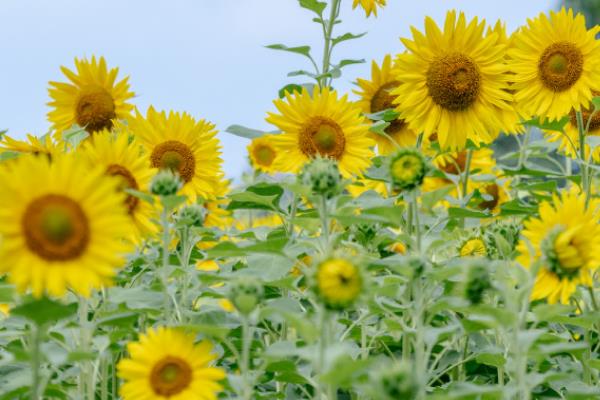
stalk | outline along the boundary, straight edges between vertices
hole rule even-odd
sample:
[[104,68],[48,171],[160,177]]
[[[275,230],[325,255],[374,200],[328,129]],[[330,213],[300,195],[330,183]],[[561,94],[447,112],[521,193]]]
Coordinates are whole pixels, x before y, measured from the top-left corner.
[[576,117],[579,136],[579,153],[580,163],[581,183],[582,189],[585,194],[585,207],[587,208],[589,202],[590,192],[590,183],[588,180],[588,168],[586,160],[585,148],[586,144],[586,129],[584,124],[582,112],[577,110]]
[[330,68],[330,64],[332,49],[332,35],[335,22],[339,13],[339,9],[341,0],[331,0],[330,7],[330,15],[328,21],[323,21],[323,30],[325,45],[324,43],[323,61],[321,75],[322,75],[319,82],[320,87],[323,88],[327,85],[327,78],[325,75],[329,72]]
[[164,311],[167,319],[171,318],[171,301],[168,289],[168,268],[170,263],[169,260],[169,249],[170,241],[168,217],[168,212],[167,208],[163,206],[163,210],[161,214],[162,241],[162,267],[160,273],[162,280],[164,299]]
[[251,400],[252,396],[253,386],[249,375],[250,371],[250,350],[252,338],[252,334],[247,314],[242,316],[242,356],[241,354],[242,361],[243,387],[243,391],[242,396],[244,400]]
[[40,371],[41,367],[41,352],[40,347],[44,332],[42,327],[35,324],[31,327],[31,349],[30,362],[32,375],[31,396],[31,400],[38,400],[42,399],[42,392],[41,375]]

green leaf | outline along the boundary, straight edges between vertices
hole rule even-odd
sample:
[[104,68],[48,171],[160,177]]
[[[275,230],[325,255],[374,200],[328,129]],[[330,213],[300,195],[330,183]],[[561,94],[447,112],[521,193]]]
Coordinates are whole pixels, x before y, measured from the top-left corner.
[[563,132],[566,125],[570,120],[570,116],[566,116],[559,120],[546,120],[542,121],[539,117],[526,121],[521,124],[534,127],[544,130]]
[[252,139],[260,137],[264,135],[264,132],[239,125],[230,125],[225,131],[234,135],[249,139]]
[[62,133],[62,137],[64,141],[76,148],[84,140],[89,137],[89,133],[83,128],[77,125],[73,125],[72,127]]
[[386,132],[385,134],[385,129],[387,129],[390,125],[390,123],[382,120],[383,121],[378,121],[372,125],[369,129],[369,131],[377,134],[383,136],[387,136]]
[[317,75],[308,71],[302,70],[295,70],[297,71],[292,71],[287,74],[288,77],[305,76],[307,76],[314,79],[317,79],[324,75],[321,75],[317,76]]
[[273,44],[271,45],[267,45],[266,47],[270,49],[283,51],[290,52],[303,55],[309,58],[311,58],[310,54],[310,50],[311,50],[310,46],[305,46],[289,47],[285,45],[281,44]]
[[173,210],[175,209],[184,203],[187,199],[187,197],[182,195],[172,195],[168,196],[165,196],[161,197],[161,201],[164,207],[168,209]]
[[498,353],[480,353],[475,358],[478,363],[487,365],[492,366],[498,368],[504,366],[506,362],[506,360],[503,355],[504,354]]
[[151,194],[129,188],[125,188],[125,192],[130,195],[140,199],[150,204],[154,204],[154,198]]
[[227,208],[228,210],[245,209],[258,209],[279,211],[279,202],[284,191],[282,187],[276,184],[260,183],[259,184],[248,187],[245,192],[231,194],[229,197],[231,201]]
[[392,109],[388,109],[375,113],[369,114],[365,114],[365,116],[371,120],[376,121],[385,121],[390,122],[396,120],[400,115],[399,113]]
[[361,64],[365,63],[365,59],[343,59],[335,66],[340,69],[346,66],[350,65]]
[[299,0],[300,7],[310,10],[314,12],[321,17],[323,12],[327,6],[327,2],[322,2],[315,0]]
[[13,285],[7,284],[0,284],[0,303],[12,303],[14,299],[15,289]]
[[0,162],[3,162],[9,160],[14,159],[20,156],[22,154],[18,152],[9,151],[5,151],[0,153]]
[[76,303],[66,304],[60,303],[44,297],[38,299],[33,299],[12,309],[10,314],[23,317],[33,322],[38,326],[41,326],[71,317],[77,312],[78,306]]
[[296,84],[288,84],[279,90],[278,94],[279,98],[284,98],[286,93],[293,94],[296,92],[301,94],[303,90],[303,86]]
[[592,99],[592,103],[594,107],[594,110],[599,110],[600,112],[600,97],[597,96]]
[[333,38],[332,42],[332,46],[335,46],[340,43],[345,41],[357,39],[362,37],[366,35],[367,33],[368,32],[364,32],[359,34],[346,33],[340,36]]
[[454,207],[450,207],[448,210],[448,214],[450,217],[461,218],[489,218],[491,215],[488,213],[471,209]]

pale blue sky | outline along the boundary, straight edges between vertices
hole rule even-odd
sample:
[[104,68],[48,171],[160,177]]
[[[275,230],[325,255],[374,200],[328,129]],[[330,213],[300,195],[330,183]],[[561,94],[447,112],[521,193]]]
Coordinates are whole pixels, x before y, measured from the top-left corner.
[[[11,135],[22,137],[25,133],[44,134],[49,125],[46,120],[47,80],[63,80],[59,68],[61,64],[71,67],[75,56],[105,55],[110,66],[119,66],[121,74],[130,75],[131,86],[136,95],[134,102],[143,112],[151,104],[158,108],[185,111],[214,122],[221,131],[231,124],[240,124],[259,129],[272,129],[264,121],[266,111],[273,109],[272,99],[277,96],[277,90],[292,80],[285,75],[288,71],[310,67],[301,56],[264,49],[264,44],[283,43],[291,46],[307,44],[312,45],[315,56],[320,58],[322,45],[319,27],[311,21],[311,13],[299,8],[295,0],[0,0],[0,53],[2,57],[0,79],[0,129],[8,128]],[[342,10],[343,25],[336,28],[338,33],[369,31],[368,36],[339,47],[333,59],[350,58],[381,59],[384,54],[403,51],[398,37],[408,36],[410,24],[422,29],[424,16],[429,15],[442,22],[446,11],[453,8],[465,11],[468,16],[480,16],[492,22],[499,18],[504,20],[511,31],[531,17],[551,7],[556,2],[548,0],[388,0],[389,4],[377,18],[365,19],[362,11],[351,11],[351,0],[343,0]],[[221,132],[219,136],[224,146],[224,167],[229,177],[238,176],[246,166],[246,140]],[[336,86],[340,91],[350,91],[354,80],[369,73],[368,64],[348,67]]]

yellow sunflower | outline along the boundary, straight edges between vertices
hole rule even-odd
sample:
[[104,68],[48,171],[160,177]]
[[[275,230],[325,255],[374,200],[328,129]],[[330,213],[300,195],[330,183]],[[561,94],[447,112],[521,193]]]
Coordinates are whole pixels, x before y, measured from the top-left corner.
[[413,28],[413,40],[401,39],[408,51],[398,56],[395,68],[395,76],[400,85],[392,91],[399,114],[415,132],[424,132],[426,138],[437,133],[442,149],[464,149],[468,138],[477,144],[491,142],[503,128],[502,116],[503,110],[512,110],[512,96],[509,92],[507,67],[504,61],[505,45],[498,42],[496,33],[484,37],[485,21],[479,22],[476,18],[468,23],[463,13],[457,15],[455,11],[448,11],[443,33],[431,18],[427,17],[425,21],[425,35]]
[[55,158],[51,162],[45,157],[37,157],[24,155],[0,168],[0,241],[0,273],[8,273],[9,280],[22,292],[30,288],[35,297],[39,297],[45,292],[54,296],[62,296],[68,288],[81,295],[89,296],[91,290],[109,284],[118,267],[123,265],[123,255],[128,249],[123,238],[131,235],[131,224],[124,205],[124,195],[117,192],[118,180],[105,176],[103,168],[88,168],[88,164],[73,156],[63,156]]
[[[93,135],[83,146],[82,154],[91,166],[96,165],[102,167],[107,175],[119,178],[119,191],[122,192],[126,189],[131,189],[143,192],[147,190],[150,182],[156,171],[148,166],[147,157],[142,153],[140,144],[135,139],[131,139],[126,130],[122,130],[117,136],[106,130]],[[126,208],[136,227],[136,239],[146,236],[157,231],[157,227],[151,220],[156,217],[156,212],[152,205],[134,196],[127,194],[125,201]]]
[[359,268],[349,261],[341,258],[332,258],[319,264],[316,271],[316,289],[319,296],[328,307],[335,308],[342,308],[347,306],[354,302],[361,294],[363,283]]
[[462,243],[459,249],[459,255],[462,257],[484,257],[487,255],[487,251],[485,243],[482,239],[478,238],[471,238]]
[[10,315],[10,305],[8,304],[0,304],[0,316],[4,316],[6,317]]
[[273,137],[273,143],[277,150],[278,155],[275,167],[279,171],[296,173],[312,158],[318,155],[335,159],[339,162],[340,171],[343,176],[348,177],[354,174],[360,175],[370,164],[370,160],[373,155],[371,148],[375,144],[368,136],[368,126],[356,105],[349,101],[346,95],[339,99],[336,92],[327,88],[321,89],[316,88],[311,96],[305,88],[302,93],[286,94],[286,99],[273,101],[275,105],[281,114],[269,113],[267,121],[278,127],[284,133]]
[[12,152],[38,155],[42,154],[51,159],[54,156],[64,151],[65,144],[64,143],[52,140],[51,135],[46,135],[42,137],[37,137],[28,133],[26,140],[17,140],[6,135],[0,136],[0,152]]
[[593,286],[592,275],[600,264],[600,220],[597,209],[600,204],[597,200],[592,200],[586,210],[585,196],[571,191],[553,196],[552,202],[545,201],[539,207],[539,218],[533,218],[525,222],[521,240],[517,247],[519,254],[517,261],[528,269],[540,262],[541,266],[538,271],[531,299],[547,299],[549,303],[568,303],[571,295],[575,292],[578,285]]
[[206,340],[195,345],[195,335],[171,328],[160,327],[156,329],[151,329],[145,334],[141,335],[138,342],[131,342],[126,346],[130,357],[121,360],[118,365],[118,374],[125,382],[120,389],[120,393],[124,400],[160,400],[164,399],[179,400],[216,400],[218,392],[222,390],[222,386],[217,382],[225,378],[226,374],[221,368],[212,366],[213,361],[218,357],[212,351],[212,344]]
[[500,177],[494,180],[469,180],[467,192],[471,193],[477,190],[483,198],[482,200],[478,200],[474,206],[474,207],[483,211],[486,210],[494,214],[498,214],[501,210],[501,205],[509,201],[510,200],[509,191],[510,191],[508,179],[503,179]]
[[527,117],[537,116],[554,120],[569,114],[572,108],[579,110],[583,107],[588,107],[593,96],[591,90],[600,90],[600,42],[596,39],[600,26],[587,30],[584,16],[580,14],[574,15],[570,8],[567,12],[564,8],[558,12],[550,11],[549,17],[542,13],[535,19],[528,20],[528,24],[515,34],[513,43],[509,53],[511,71],[515,73],[510,77],[514,83],[511,87],[516,90],[515,97],[518,109]]
[[148,154],[150,165],[155,168],[170,169],[178,173],[184,184],[181,193],[188,196],[191,202],[195,202],[198,196],[207,199],[214,199],[222,172],[221,173],[220,145],[214,125],[204,120],[196,121],[188,113],[170,112],[158,112],[150,106],[145,119],[138,111],[129,119],[129,127],[134,134],[141,142]]
[[363,8],[368,18],[372,13],[377,16],[378,7],[384,7],[386,4],[386,0],[353,0],[353,9],[356,9],[359,5]]
[[225,229],[230,226],[232,223],[231,213],[223,207],[229,203],[226,197],[230,190],[230,181],[220,178],[217,184],[215,193],[216,199],[207,200],[204,204],[204,206],[207,212],[206,217],[204,222],[204,226],[209,227],[216,227],[221,229]]
[[[443,153],[436,156],[433,160],[433,164],[439,169],[443,171],[447,174],[455,175],[459,175],[465,172],[466,168],[468,151],[466,150]],[[496,164],[496,163],[493,157],[493,151],[488,148],[482,148],[472,151],[470,166],[471,173],[491,173]]]
[[[361,97],[357,103],[365,114],[374,114],[389,109],[395,108],[394,102],[394,96],[390,95],[391,90],[398,86],[396,78],[392,73],[392,60],[390,55],[386,55],[381,67],[374,61],[372,62],[371,77],[371,81],[358,78],[357,83],[361,90],[354,92]],[[375,139],[378,149],[381,154],[389,154],[398,150],[397,146],[390,141],[390,137],[399,147],[415,147],[417,140],[417,134],[401,119],[397,119],[392,121],[385,131],[389,137],[370,132],[371,137]]]
[[[564,132],[554,131],[543,131],[549,142],[559,142],[559,150],[565,153],[568,157],[577,158],[580,150],[580,142],[576,116],[575,112],[571,110],[569,122],[564,126]],[[586,108],[582,108],[582,114],[584,126],[589,125],[588,135],[593,136],[600,136],[600,114],[591,112]],[[596,147],[591,155],[595,161],[600,161],[600,147]],[[586,158],[589,157],[590,146],[586,144]],[[593,93],[595,97],[598,93]]]
[[247,149],[252,166],[257,170],[268,173],[276,172],[273,167],[277,154],[276,149],[272,142],[272,137],[275,135],[265,135],[260,137],[253,139]]
[[86,129],[89,133],[112,128],[114,120],[125,119],[134,107],[127,102],[135,95],[129,89],[128,76],[116,83],[118,68],[108,69],[104,57],[92,57],[91,61],[86,59],[75,59],[76,73],[63,66],[61,70],[71,83],[57,82],[50,82],[49,94],[52,100],[47,104],[53,108],[48,114],[48,118],[51,123],[57,137],[61,138],[61,133],[76,124]]

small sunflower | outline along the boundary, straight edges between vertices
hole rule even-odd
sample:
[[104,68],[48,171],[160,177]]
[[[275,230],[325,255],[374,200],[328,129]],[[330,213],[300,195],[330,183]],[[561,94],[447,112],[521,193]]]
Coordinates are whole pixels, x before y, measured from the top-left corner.
[[62,296],[68,288],[83,296],[89,296],[91,289],[96,289],[110,283],[118,267],[123,265],[123,254],[129,249],[123,239],[131,234],[131,224],[124,205],[125,196],[117,191],[118,180],[105,176],[103,168],[88,168],[88,164],[73,156],[63,156],[55,158],[51,162],[45,157],[24,156],[0,168],[0,236],[2,240],[0,244],[0,272],[7,273],[10,281],[22,292],[30,288],[34,296],[39,297],[45,292],[53,296]]
[[[374,60],[372,63],[371,81],[358,78],[357,83],[361,90],[354,92],[361,97],[357,103],[365,114],[374,114],[389,109],[396,108],[392,101],[396,98],[389,93],[399,85],[395,77],[392,73],[392,60],[390,55],[386,55],[383,62],[380,67]],[[417,134],[409,128],[405,121],[401,119],[396,119],[386,128],[385,132],[389,137],[370,132],[371,137],[375,139],[378,149],[381,154],[389,154],[397,150],[397,147],[390,139],[394,140],[399,147],[415,147],[417,140]]]
[[540,262],[541,266],[538,271],[532,294],[533,300],[546,298],[549,303],[568,303],[571,295],[575,292],[578,285],[593,286],[592,275],[600,264],[600,219],[597,211],[599,204],[597,200],[592,200],[586,210],[584,196],[573,192],[563,192],[562,195],[554,195],[552,201],[544,201],[539,207],[539,218],[533,218],[525,222],[521,240],[516,248],[520,255],[516,260],[528,269]]
[[353,9],[356,9],[359,5],[363,8],[368,18],[372,14],[377,15],[378,7],[384,7],[386,4],[386,0],[353,0]]
[[222,390],[222,386],[218,382],[226,377],[224,370],[211,365],[217,356],[212,353],[212,344],[207,340],[195,345],[195,335],[185,333],[176,329],[161,327],[155,329],[151,329],[145,334],[141,335],[138,342],[132,342],[127,345],[129,357],[121,360],[118,365],[118,374],[125,382],[120,389],[120,393],[124,400],[160,400],[164,399],[191,400],[201,399],[206,400],[216,400],[218,392]]
[[286,100],[276,100],[274,104],[282,114],[269,113],[267,121],[278,127],[284,133],[273,137],[273,141],[278,153],[275,168],[279,171],[297,173],[310,159],[320,156],[336,159],[339,164],[340,171],[346,178],[354,174],[359,175],[369,167],[371,158],[373,154],[371,147],[375,144],[368,136],[368,127],[365,123],[365,119],[360,114],[360,110],[344,96],[339,99],[336,92],[327,88],[321,89],[315,88],[312,97],[305,88],[302,93],[286,94]]
[[404,190],[413,190],[421,185],[428,170],[428,166],[425,158],[417,149],[402,149],[395,154],[391,159],[390,166],[390,173],[391,181],[397,189]]
[[484,257],[487,255],[487,251],[485,243],[481,238],[476,237],[467,240],[461,244],[458,250],[461,257]]
[[37,155],[44,154],[50,159],[54,156],[64,151],[64,143],[54,141],[49,134],[42,137],[37,137],[28,133],[26,140],[17,140],[6,135],[3,135],[0,139],[0,152],[12,152]]
[[129,91],[128,76],[116,83],[118,68],[108,69],[104,57],[92,57],[91,61],[86,59],[75,59],[76,73],[63,66],[61,70],[72,83],[50,82],[49,94],[52,100],[47,104],[53,108],[48,114],[48,118],[59,139],[61,133],[76,124],[86,129],[87,132],[92,133],[105,129],[112,129],[113,121],[126,118],[134,107],[128,102],[135,94]]
[[413,40],[402,39],[408,51],[398,56],[395,68],[396,79],[401,83],[392,91],[399,114],[415,132],[424,132],[426,138],[436,133],[442,148],[460,150],[464,148],[468,139],[478,144],[491,142],[503,128],[502,116],[503,110],[512,110],[512,96],[509,92],[507,67],[504,61],[505,45],[499,44],[495,33],[484,37],[485,21],[479,22],[476,18],[468,23],[463,13],[457,15],[455,11],[448,11],[443,33],[431,18],[427,17],[425,21],[425,35],[413,28]]
[[183,182],[182,194],[187,195],[191,202],[195,202],[198,196],[207,199],[214,199],[222,172],[221,173],[220,145],[214,125],[203,120],[197,121],[186,113],[172,112],[158,112],[150,106],[145,119],[138,111],[129,121],[129,126],[135,137],[139,139],[147,152],[151,168],[169,169],[177,173]]
[[[131,140],[126,130],[122,131],[117,135],[105,130],[97,133],[85,142],[82,153],[90,165],[95,165],[103,167],[107,175],[119,178],[119,191],[122,192],[126,189],[131,189],[143,192],[148,189],[150,181],[157,172],[148,166],[147,157],[142,153],[140,144],[135,139]],[[128,193],[125,202],[128,213],[137,228],[137,237],[142,237],[157,231],[156,225],[152,221],[156,214],[152,205]]]
[[272,173],[276,171],[273,168],[277,153],[276,149],[272,142],[272,135],[266,135],[253,139],[247,149],[252,166],[257,170],[267,173]]
[[596,39],[600,26],[587,30],[583,14],[574,15],[571,9],[567,10],[563,8],[558,12],[550,11],[549,17],[542,13],[535,19],[528,20],[528,24],[515,34],[512,46],[509,52],[510,59],[511,79],[514,83],[511,87],[516,90],[515,97],[518,109],[527,117],[537,116],[554,120],[569,114],[572,108],[579,110],[583,107],[588,107],[592,98],[592,90],[600,90],[600,42]]
[[[554,131],[543,131],[549,142],[559,142],[559,150],[563,152],[569,157],[574,158],[578,157],[580,149],[580,144],[576,113],[572,110],[568,121],[564,128],[564,132]],[[582,108],[583,126],[589,126],[588,136],[600,136],[600,114],[593,112],[586,108]],[[600,161],[600,147],[596,147],[591,155],[595,161]],[[586,144],[586,158],[589,156],[590,146]],[[599,93],[593,93],[595,97]]]
[[316,290],[319,296],[327,306],[334,309],[347,307],[351,304],[360,296],[363,286],[363,282],[359,268],[348,260],[340,258],[331,258],[319,264],[316,270]]

